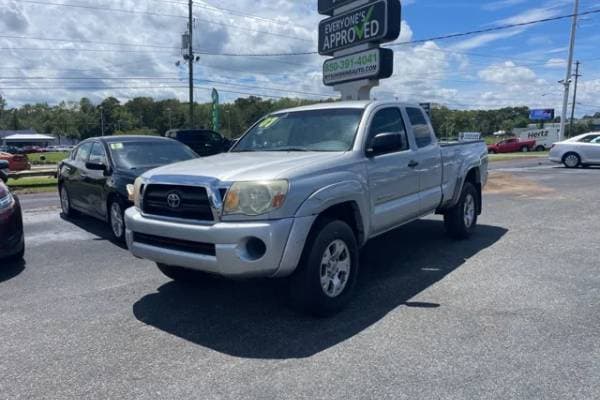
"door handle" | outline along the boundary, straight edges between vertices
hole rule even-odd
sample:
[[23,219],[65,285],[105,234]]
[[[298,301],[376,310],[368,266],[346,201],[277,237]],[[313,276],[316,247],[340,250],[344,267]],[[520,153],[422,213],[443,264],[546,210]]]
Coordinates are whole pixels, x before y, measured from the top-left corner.
[[408,167],[413,168],[417,167],[420,164],[416,161],[412,160],[408,165]]

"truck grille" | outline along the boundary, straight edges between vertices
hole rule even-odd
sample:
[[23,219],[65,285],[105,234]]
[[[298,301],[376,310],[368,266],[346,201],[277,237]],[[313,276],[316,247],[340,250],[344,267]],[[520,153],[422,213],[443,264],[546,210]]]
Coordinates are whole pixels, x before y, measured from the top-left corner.
[[151,184],[146,187],[143,197],[143,203],[142,208],[144,213],[152,215],[184,219],[204,221],[210,221],[214,220],[207,191],[204,187],[199,187]]
[[211,256],[216,256],[216,249],[214,244],[201,243],[169,238],[155,236],[138,233],[133,233],[133,241],[137,243],[178,251],[193,253]]

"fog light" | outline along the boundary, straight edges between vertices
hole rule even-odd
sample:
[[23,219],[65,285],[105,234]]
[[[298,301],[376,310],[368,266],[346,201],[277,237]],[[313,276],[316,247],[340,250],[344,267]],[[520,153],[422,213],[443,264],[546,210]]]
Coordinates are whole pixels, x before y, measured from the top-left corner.
[[262,258],[266,253],[267,248],[265,243],[260,239],[254,237],[250,237],[243,240],[240,244],[238,248],[238,255],[243,259],[247,261],[256,261]]

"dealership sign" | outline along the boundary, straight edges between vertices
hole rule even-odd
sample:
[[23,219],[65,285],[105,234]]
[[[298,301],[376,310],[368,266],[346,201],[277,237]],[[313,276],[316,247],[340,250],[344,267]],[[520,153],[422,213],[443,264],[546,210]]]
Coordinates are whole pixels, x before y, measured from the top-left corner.
[[400,35],[400,0],[379,0],[321,21],[319,25],[319,55],[334,55],[335,52],[367,43],[382,43],[395,40]]
[[319,14],[332,15],[334,10],[338,8],[353,2],[357,0],[318,0],[318,10]]
[[389,78],[393,72],[393,51],[389,49],[376,48],[333,59],[326,60],[323,67],[323,81],[325,85],[330,86],[342,83],[365,79],[382,79]]

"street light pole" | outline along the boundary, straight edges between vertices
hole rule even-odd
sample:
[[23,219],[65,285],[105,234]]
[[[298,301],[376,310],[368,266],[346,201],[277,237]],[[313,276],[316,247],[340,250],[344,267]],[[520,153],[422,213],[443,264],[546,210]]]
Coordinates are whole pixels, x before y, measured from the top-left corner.
[[101,106],[98,108],[100,109],[101,123],[101,135],[103,138],[104,134],[104,124],[103,107]]
[[189,72],[189,103],[190,101],[189,110],[190,128],[193,129],[194,127],[194,84],[193,80],[194,74],[194,69],[193,38],[193,1],[189,0],[188,4],[189,8],[188,22],[189,30],[188,56]]
[[571,137],[575,136],[573,134],[574,124],[575,112],[577,96],[578,83],[578,79],[580,76],[579,71],[580,63],[578,60],[576,63],[575,81],[574,84],[574,90],[572,106],[569,132],[569,136]]
[[579,0],[574,0],[574,8],[571,31],[570,38],[569,56],[568,56],[566,76],[564,83],[564,91],[563,106],[561,116],[561,121],[559,137],[559,141],[563,140],[565,136],[566,122],[570,88],[570,83],[572,72],[572,67],[574,55],[574,51],[576,36],[577,25],[579,6]]

